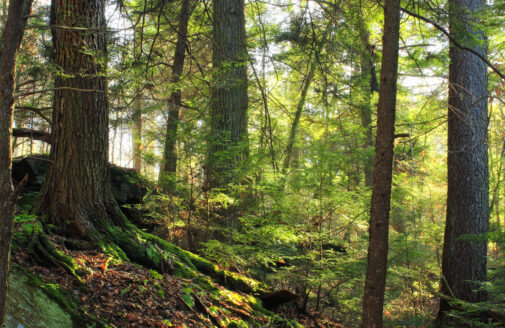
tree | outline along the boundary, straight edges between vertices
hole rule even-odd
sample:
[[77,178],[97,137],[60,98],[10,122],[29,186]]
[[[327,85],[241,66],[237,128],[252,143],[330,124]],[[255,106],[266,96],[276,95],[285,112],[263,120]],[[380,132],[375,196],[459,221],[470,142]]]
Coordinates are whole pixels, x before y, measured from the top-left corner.
[[358,26],[360,38],[361,50],[360,65],[361,83],[363,98],[360,107],[361,124],[365,131],[365,146],[368,152],[364,161],[364,166],[365,186],[370,187],[372,186],[373,174],[373,153],[371,150],[373,146],[372,115],[371,100],[373,93],[379,91],[379,87],[376,76],[374,61],[374,50],[369,40],[369,33],[362,17],[360,15]]
[[315,74],[318,61],[318,57],[325,47],[326,40],[331,28],[331,24],[328,24],[321,39],[314,42],[317,43],[316,44],[311,54],[312,58],[309,69],[303,81],[303,85],[293,121],[291,127],[287,145],[285,152],[285,156],[281,173],[286,174],[290,167],[294,148],[295,140],[301,117],[303,110],[305,107],[306,100],[309,89]]
[[1,101],[0,114],[0,326],[2,326],[5,316],[5,311],[7,296],[10,253],[10,249],[13,230],[13,219],[17,194],[13,187],[11,179],[11,138],[12,120],[14,107],[15,71],[15,64],[16,54],[20,46],[23,36],[28,16],[31,10],[32,0],[14,0],[9,2],[7,21],[3,30],[0,49],[0,97]]
[[382,65],[380,77],[380,84],[376,144],[376,152],[374,165],[370,223],[369,232],[368,262],[363,303],[363,315],[362,328],[382,327],[382,318],[387,266],[389,223],[391,194],[394,132],[398,68],[399,33],[400,25],[400,0],[386,0],[384,10],[385,20],[384,24],[383,45]]
[[[475,55],[452,44],[450,48],[448,119],[448,179],[447,210],[442,263],[442,274],[441,289],[443,294],[468,302],[480,302],[486,300],[486,294],[477,283],[486,281],[487,245],[485,235],[488,231],[489,209],[489,187],[487,129],[488,122],[487,111],[487,65]],[[486,35],[479,26],[480,14],[486,5],[484,0],[450,0],[449,4],[450,16],[450,36],[486,59]],[[446,313],[451,309],[451,305],[446,299],[442,299],[438,318],[440,323],[449,320]]]
[[222,188],[231,182],[237,183],[239,178],[237,172],[241,163],[248,155],[247,132],[248,85],[247,74],[247,64],[248,58],[246,40],[244,0],[215,0],[213,4],[213,65],[215,74],[210,105],[210,135],[207,165],[208,182],[210,188]]
[[[177,132],[179,120],[179,109],[181,105],[181,88],[176,84],[180,82],[183,72],[187,40],[188,26],[190,15],[190,0],[182,0],[179,18],[179,25],[177,33],[177,38],[172,69],[172,82],[176,88],[171,94],[169,102],[169,108],[166,129],[165,143],[164,147],[163,160],[160,173],[160,184],[166,187],[166,191],[174,192],[175,188],[175,176],[177,168]],[[168,178],[168,182],[163,180]]]
[[119,208],[113,197],[109,181],[108,164],[108,119],[107,82],[105,77],[106,59],[105,1],[97,0],[63,0],[52,2],[52,16],[54,56],[54,62],[59,71],[55,78],[55,84],[52,132],[53,142],[50,154],[50,163],[42,190],[35,206],[35,212],[41,215],[47,215],[49,221],[61,228],[65,234],[96,239],[100,228],[107,224],[123,224]]
[[143,117],[142,112],[143,98],[143,89],[141,86],[142,70],[141,66],[143,66],[141,58],[142,54],[144,26],[143,25],[139,28],[135,28],[134,32],[133,49],[134,65],[136,73],[135,80],[134,95],[132,113],[132,156],[133,168],[139,175],[142,171],[142,152],[143,146],[142,142],[143,132]]

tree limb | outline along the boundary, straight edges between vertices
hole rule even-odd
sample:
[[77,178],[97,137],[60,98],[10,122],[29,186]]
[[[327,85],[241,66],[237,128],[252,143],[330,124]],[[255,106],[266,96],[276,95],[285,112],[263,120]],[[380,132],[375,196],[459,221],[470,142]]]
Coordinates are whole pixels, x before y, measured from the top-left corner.
[[47,143],[50,144],[52,143],[52,137],[50,133],[42,131],[28,129],[20,128],[14,128],[12,134],[15,137],[27,137],[35,140],[39,140]]
[[451,42],[460,49],[468,51],[476,56],[480,59],[490,68],[498,75],[505,81],[505,75],[484,56],[476,51],[468,47],[462,45],[452,37],[450,36],[449,32],[440,25],[432,20],[428,18],[415,13],[408,10],[404,8],[401,8],[401,11],[411,16],[419,19],[423,21],[432,25],[446,36],[449,40]]
[[50,124],[51,124],[51,119],[41,112],[44,110],[48,109],[52,109],[52,107],[48,107],[40,108],[32,106],[26,105],[22,106],[15,106],[15,110],[28,110],[33,112],[40,116],[43,119]]

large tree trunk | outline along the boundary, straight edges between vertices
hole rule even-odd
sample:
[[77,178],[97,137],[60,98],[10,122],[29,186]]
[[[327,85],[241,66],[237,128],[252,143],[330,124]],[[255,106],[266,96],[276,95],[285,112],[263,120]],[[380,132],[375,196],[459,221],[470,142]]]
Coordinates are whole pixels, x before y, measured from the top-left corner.
[[397,84],[400,12],[400,0],[386,0],[384,10],[385,21],[384,25],[382,67],[381,69],[377,128],[375,161],[374,165],[369,236],[368,259],[363,305],[363,315],[362,328],[382,327],[382,319],[387,266],[388,244],[390,205],[392,177],[393,148]]
[[67,234],[81,236],[93,239],[97,238],[99,228],[111,223],[123,224],[119,208],[112,195],[109,179],[108,166],[108,118],[107,83],[104,76],[106,69],[104,62],[106,61],[105,0],[52,0],[54,60],[60,71],[55,78],[55,87],[52,126],[53,142],[50,154],[50,163],[43,187],[34,211],[41,215],[47,215],[48,219]]
[[13,0],[9,2],[7,21],[3,30],[0,48],[0,326],[2,326],[5,316],[5,309],[7,296],[10,250],[13,228],[13,219],[15,207],[16,195],[14,191],[11,179],[11,134],[14,98],[13,97],[16,53],[21,43],[28,15],[31,10],[32,0]]
[[211,100],[209,146],[207,168],[209,188],[224,188],[229,183],[238,183],[240,178],[240,165],[248,155],[247,120],[248,97],[247,90],[248,83],[247,78],[247,63],[248,59],[246,41],[244,0],[214,0],[213,5],[213,64],[215,77]]
[[169,102],[169,109],[166,128],[166,132],[163,159],[163,164],[159,176],[159,181],[165,191],[170,192],[175,191],[175,179],[177,167],[177,132],[179,120],[179,109],[181,105],[181,89],[177,84],[180,82],[183,72],[187,39],[187,32],[190,15],[190,0],[182,0],[179,21],[178,33],[172,71],[172,83],[176,85],[176,89],[171,94]]
[[[487,128],[487,69],[485,63],[470,52],[451,45],[450,50],[449,80],[448,145],[448,186],[446,228],[445,227],[441,288],[443,294],[469,302],[480,302],[486,300],[486,293],[479,290],[478,282],[486,281],[486,268],[487,244],[485,235],[488,231],[489,210]],[[478,28],[480,16],[476,17],[487,4],[482,0],[450,0],[449,4],[450,12],[450,33],[452,37],[486,58],[486,40],[484,32]],[[452,308],[447,300],[442,299],[439,314],[439,322],[448,319],[446,312]],[[469,35],[476,39],[469,42]]]

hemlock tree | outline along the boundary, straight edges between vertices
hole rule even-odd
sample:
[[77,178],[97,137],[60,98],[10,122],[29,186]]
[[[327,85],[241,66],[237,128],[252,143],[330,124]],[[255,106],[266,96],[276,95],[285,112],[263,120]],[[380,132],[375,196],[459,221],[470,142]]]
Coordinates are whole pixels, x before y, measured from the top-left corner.
[[53,110],[52,129],[53,141],[50,154],[50,162],[42,190],[35,206],[35,212],[40,215],[46,215],[51,222],[62,229],[65,234],[85,237],[92,239],[98,238],[98,230],[106,224],[114,223],[122,226],[123,222],[119,208],[113,197],[109,181],[108,164],[108,119],[107,82],[104,76],[106,68],[106,51],[105,0],[52,0],[52,18],[51,16],[55,64],[59,71],[56,75]]
[[13,229],[13,219],[17,194],[13,187],[11,179],[11,166],[12,162],[11,145],[11,134],[14,105],[15,69],[15,63],[16,55],[21,43],[28,15],[31,10],[32,0],[10,0],[8,9],[7,20],[2,33],[0,48],[0,165],[0,326],[2,326],[5,317],[8,283],[8,276],[10,255],[10,251]]
[[180,13],[177,39],[172,68],[172,75],[171,82],[176,85],[175,89],[171,94],[169,102],[169,108],[166,127],[166,132],[163,158],[163,162],[161,166],[159,182],[163,187],[165,191],[171,192],[175,191],[175,176],[177,168],[177,134],[179,119],[179,109],[181,105],[181,88],[176,84],[180,82],[183,72],[187,40],[188,26],[190,15],[190,0],[182,0]]
[[362,94],[362,98],[360,104],[360,112],[361,124],[365,131],[365,148],[368,152],[364,160],[364,174],[365,186],[372,187],[373,173],[373,142],[372,119],[372,97],[374,92],[379,92],[379,86],[377,81],[374,60],[374,52],[373,47],[370,43],[369,38],[369,33],[366,25],[362,17],[360,15],[358,26],[360,38],[361,51],[360,62],[360,86]]
[[[448,180],[447,211],[443,253],[441,289],[443,294],[468,302],[480,302],[486,300],[486,293],[479,289],[479,283],[486,281],[487,243],[484,236],[488,231],[489,207],[489,190],[487,127],[488,122],[487,111],[487,68],[483,61],[468,51],[451,44],[450,48],[448,122]],[[479,26],[480,14],[486,5],[485,0],[449,0],[450,18],[450,35],[462,44],[486,58],[486,36]],[[438,319],[441,324],[450,319],[446,314],[452,307],[446,299],[442,299]]]
[[391,195],[394,132],[398,68],[399,31],[400,27],[400,0],[386,0],[384,10],[385,21],[384,26],[382,64],[380,82],[377,129],[371,205],[371,212],[369,234],[368,261],[363,302],[363,315],[362,328],[377,327],[382,327],[382,319],[387,266],[389,223]]
[[248,84],[247,77],[247,63],[248,59],[246,39],[244,0],[214,0],[213,5],[213,56],[214,78],[210,108],[210,127],[209,146],[207,164],[207,180],[210,188],[224,188],[229,183],[237,183],[239,179],[237,172],[241,163],[248,156],[247,119],[248,98],[247,89]]

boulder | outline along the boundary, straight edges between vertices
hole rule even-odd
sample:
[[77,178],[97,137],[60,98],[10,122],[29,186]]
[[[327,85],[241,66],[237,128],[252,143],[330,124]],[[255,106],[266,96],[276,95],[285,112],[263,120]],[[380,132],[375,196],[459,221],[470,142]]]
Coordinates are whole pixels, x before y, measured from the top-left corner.
[[[132,169],[123,168],[109,163],[110,179],[113,193],[116,200],[120,205],[127,204],[136,204],[141,203],[148,190],[147,191],[148,182],[144,179]],[[49,157],[46,155],[31,155],[33,156],[20,157],[13,160],[12,173],[12,177],[15,184],[19,182],[28,173],[28,182],[23,192],[36,192],[40,191],[49,162]]]
[[9,278],[9,286],[7,306],[6,320],[4,324],[4,328],[28,328],[32,327],[45,328],[70,328],[75,326],[71,315],[59,304],[52,299],[40,288],[31,282],[31,277],[22,270],[14,268],[10,273]]

